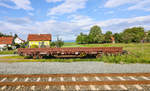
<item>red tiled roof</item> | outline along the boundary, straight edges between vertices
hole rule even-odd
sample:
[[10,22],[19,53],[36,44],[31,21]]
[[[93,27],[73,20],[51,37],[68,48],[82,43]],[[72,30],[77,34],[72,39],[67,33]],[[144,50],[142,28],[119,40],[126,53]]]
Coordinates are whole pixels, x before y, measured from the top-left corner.
[[0,44],[10,44],[10,46],[13,42],[13,39],[15,38],[11,37],[0,37]]
[[51,34],[29,34],[28,37],[28,41],[51,41]]

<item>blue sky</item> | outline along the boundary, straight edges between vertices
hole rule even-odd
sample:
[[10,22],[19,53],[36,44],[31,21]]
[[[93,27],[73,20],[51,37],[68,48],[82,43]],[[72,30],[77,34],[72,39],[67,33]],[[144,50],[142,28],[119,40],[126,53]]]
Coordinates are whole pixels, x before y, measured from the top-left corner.
[[58,35],[64,40],[75,40],[76,36],[81,32],[88,34],[88,33],[90,29],[93,25],[99,25],[104,33],[110,29],[113,33],[122,31],[126,28],[137,26],[141,26],[145,28],[146,30],[150,30],[150,0],[0,0],[0,32],[9,34],[12,33],[12,34],[16,33],[22,38],[26,40],[28,34],[35,33],[33,34],[40,33],[51,33],[53,36],[53,40],[55,40]]

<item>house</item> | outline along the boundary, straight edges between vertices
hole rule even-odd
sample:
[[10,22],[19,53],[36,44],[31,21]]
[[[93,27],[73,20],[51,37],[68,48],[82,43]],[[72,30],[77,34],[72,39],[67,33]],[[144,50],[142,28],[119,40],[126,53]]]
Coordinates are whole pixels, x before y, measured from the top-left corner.
[[51,34],[29,34],[28,37],[27,41],[28,39],[29,42],[29,48],[33,45],[37,45],[39,47],[43,46],[48,47],[49,47],[52,39],[51,38]]
[[24,43],[26,41],[21,39],[22,38],[16,37],[14,40],[15,43],[20,44]]
[[14,37],[8,36],[10,37],[0,37],[0,49],[1,51],[8,47],[12,47],[12,46],[14,43]]

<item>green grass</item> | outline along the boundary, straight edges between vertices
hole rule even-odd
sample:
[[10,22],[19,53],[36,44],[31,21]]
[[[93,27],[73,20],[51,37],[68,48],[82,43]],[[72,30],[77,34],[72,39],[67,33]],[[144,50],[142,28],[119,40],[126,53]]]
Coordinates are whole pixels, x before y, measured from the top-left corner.
[[22,56],[2,56],[4,57],[0,57],[0,59],[24,59],[24,57]]
[[0,62],[73,62],[86,61],[100,61],[100,59],[96,59],[94,58],[90,59],[86,59],[74,58],[76,59],[70,58],[72,59],[0,59]]
[[33,59],[24,59],[23,57],[19,56],[2,57],[0,57],[0,62],[70,62],[87,61],[95,61],[99,62],[116,63],[150,63],[150,43],[145,43],[143,44],[139,43],[123,44],[85,44],[81,45],[74,43],[64,43],[66,44],[62,47],[123,47],[123,49],[129,51],[130,54],[126,55],[110,56],[102,56],[102,57],[98,59],[94,58],[84,58],[86,59],[82,58],[83,59],[78,58],[62,59],[35,59],[37,60]]
[[65,43],[64,47],[123,47],[123,50],[127,50],[130,54],[126,55],[110,56],[102,56],[104,57],[100,58],[100,62],[101,61],[109,63],[150,63],[150,43],[135,43],[125,44],[121,43],[117,44],[83,44],[69,43]]
[[9,51],[0,51],[0,55],[1,55],[4,54],[2,55],[7,54],[14,54],[15,50],[11,50]]

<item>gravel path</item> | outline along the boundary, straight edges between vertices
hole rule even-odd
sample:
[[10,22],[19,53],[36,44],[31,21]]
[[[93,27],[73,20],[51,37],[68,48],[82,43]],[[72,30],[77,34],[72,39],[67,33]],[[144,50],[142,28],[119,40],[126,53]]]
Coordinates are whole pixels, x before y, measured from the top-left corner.
[[150,71],[150,64],[111,64],[100,62],[73,62],[69,63],[55,62],[18,62],[16,63],[0,63],[0,74],[51,74],[68,73],[149,73]]

